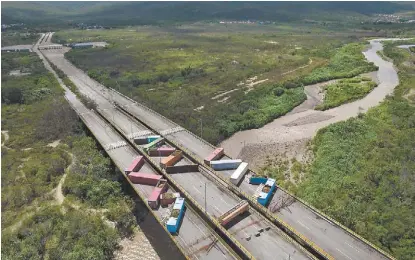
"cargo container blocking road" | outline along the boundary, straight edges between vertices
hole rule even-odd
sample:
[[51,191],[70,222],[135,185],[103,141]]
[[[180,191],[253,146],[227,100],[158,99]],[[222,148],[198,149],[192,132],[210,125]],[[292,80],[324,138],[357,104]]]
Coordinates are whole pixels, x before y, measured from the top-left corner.
[[244,162],[242,162],[234,172],[231,176],[230,179],[230,180],[234,185],[238,185],[238,184],[244,177],[248,170],[248,163]]

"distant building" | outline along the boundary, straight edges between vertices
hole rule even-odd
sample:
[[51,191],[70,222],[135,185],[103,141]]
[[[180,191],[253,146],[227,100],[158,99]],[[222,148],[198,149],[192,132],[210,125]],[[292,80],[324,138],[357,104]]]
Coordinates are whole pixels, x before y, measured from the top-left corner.
[[73,48],[76,49],[87,48],[104,47],[109,44],[105,43],[107,42],[88,42],[84,43],[76,43],[69,45]]

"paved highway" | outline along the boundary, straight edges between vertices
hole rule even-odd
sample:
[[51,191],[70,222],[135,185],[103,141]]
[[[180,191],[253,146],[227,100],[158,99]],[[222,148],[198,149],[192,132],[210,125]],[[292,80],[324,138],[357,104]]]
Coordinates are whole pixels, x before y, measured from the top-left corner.
[[[284,201],[290,201],[290,205],[287,205],[275,213],[279,217],[313,242],[337,259],[386,259],[383,255],[352,235],[295,199],[292,199],[290,195],[279,189],[270,203],[271,207],[280,204]],[[138,104],[134,104],[129,100],[118,94],[106,90],[106,88],[91,79],[78,69],[73,66],[62,57],[57,57],[56,65],[60,64],[66,67],[65,72],[72,76],[76,85],[85,85],[98,90],[108,99],[111,99],[124,106],[124,108],[144,122],[159,132],[178,127],[178,125],[165,118]],[[200,160],[213,151],[214,147],[187,131],[181,131],[166,136],[167,139],[174,141],[185,147],[195,154]],[[248,194],[253,194],[256,188],[246,182],[242,182],[239,187]],[[227,179],[232,172],[224,171],[220,173]],[[219,214],[213,210],[210,214]],[[197,197],[196,190],[192,196]],[[196,173],[197,178],[202,175]],[[190,187],[189,192],[194,189]],[[97,101],[102,106],[101,101]],[[187,188],[186,184],[182,184]]]
[[[217,239],[217,235],[191,208],[187,208],[179,233],[180,234],[174,236],[174,239],[182,249],[185,254],[192,259],[207,259],[211,260],[224,259],[235,259],[233,254],[222,241]],[[96,113],[87,109],[68,88],[66,88],[61,80],[59,80],[65,91],[65,96],[71,105],[81,117],[90,130],[103,147],[122,140],[124,139],[107,123]],[[118,168],[124,174],[123,170],[128,167],[134,158],[139,155],[133,148],[127,145],[107,151],[108,154]],[[137,193],[143,198],[147,198],[151,193],[154,187],[146,185],[132,184]],[[161,207],[152,212],[161,219],[169,217],[170,209]],[[147,161],[141,169],[147,173],[158,174],[156,170],[150,165]],[[144,128],[139,124],[135,124],[133,130],[138,130]],[[37,49],[36,51],[43,60],[42,54]],[[50,66],[45,62],[46,67],[53,72]]]
[[[253,213],[247,215],[228,229],[239,242],[257,259],[308,259],[309,256],[303,252],[300,246],[290,241],[285,234],[262,216],[252,209]],[[127,136],[134,132],[146,130],[141,124],[137,123],[117,110],[110,104],[110,100],[117,99],[118,95],[108,91],[102,86],[88,77],[84,72],[78,69],[68,62],[63,56],[62,52],[58,50],[49,50],[43,52],[48,58],[52,62],[68,76],[71,80],[79,89],[81,93],[94,99],[98,105],[100,110],[109,121],[116,126]],[[205,205],[204,193],[200,193],[200,185],[206,185],[207,195],[206,201],[208,205],[206,213],[214,217],[218,217],[239,202],[239,198],[226,189],[221,189],[210,179],[200,172],[176,174],[171,176],[201,205]],[[151,122],[158,125],[160,131],[171,129],[175,124],[171,122],[165,123],[165,119],[155,118]],[[271,228],[256,238],[255,233],[266,227]],[[245,239],[249,236],[251,236],[250,240]]]

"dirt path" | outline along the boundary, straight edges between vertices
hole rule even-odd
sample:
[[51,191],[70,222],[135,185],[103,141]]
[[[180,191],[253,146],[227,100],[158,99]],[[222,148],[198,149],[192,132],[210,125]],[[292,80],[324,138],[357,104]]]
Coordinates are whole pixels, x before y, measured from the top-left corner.
[[[311,85],[306,87],[310,92],[306,91],[308,99],[302,104],[286,115],[277,119],[261,128],[238,132],[228,139],[221,143],[229,155],[236,157],[239,155],[243,147],[248,147],[253,145],[258,146],[265,145],[269,146],[270,144],[274,146],[274,150],[278,150],[282,146],[301,140],[308,140],[312,138],[318,130],[333,123],[345,120],[356,116],[360,113],[365,112],[370,108],[379,104],[388,94],[392,94],[395,87],[399,84],[398,75],[392,63],[382,59],[376,52],[383,49],[381,41],[387,39],[375,39],[370,41],[370,48],[363,53],[368,61],[372,62],[379,67],[376,75],[379,84],[375,89],[362,99],[331,109],[324,111],[316,111],[311,108],[321,98],[316,95],[316,90],[310,89]],[[240,158],[244,160],[250,158]],[[262,153],[263,157],[266,154]],[[243,154],[250,154],[246,152]]]

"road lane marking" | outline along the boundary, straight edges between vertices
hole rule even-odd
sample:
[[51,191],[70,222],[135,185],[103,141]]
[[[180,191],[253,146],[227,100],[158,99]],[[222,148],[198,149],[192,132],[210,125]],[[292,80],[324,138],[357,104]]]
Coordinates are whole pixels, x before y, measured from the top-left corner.
[[354,260],[351,258],[339,249],[337,248],[335,249],[338,251],[347,258],[351,260]]
[[231,205],[225,201],[221,196],[220,198],[223,202],[229,206]]
[[344,243],[346,244],[357,251],[358,252],[360,252],[357,248],[353,246],[346,242]]
[[316,224],[318,225],[320,224],[316,221],[314,221],[316,220],[308,216],[307,218],[309,219]]
[[300,221],[298,220],[296,221],[302,226],[309,230],[312,230],[309,228]]
[[193,187],[198,193],[202,194],[194,185]]

